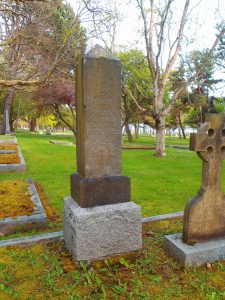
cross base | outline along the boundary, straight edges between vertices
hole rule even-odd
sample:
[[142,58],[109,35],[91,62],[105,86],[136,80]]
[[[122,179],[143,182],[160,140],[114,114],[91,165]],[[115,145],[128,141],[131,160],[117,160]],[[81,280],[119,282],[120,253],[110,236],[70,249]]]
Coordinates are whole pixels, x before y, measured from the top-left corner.
[[184,242],[190,244],[194,244],[200,242],[206,241],[225,236],[225,217],[224,219],[225,211],[225,197],[221,191],[211,190],[207,191],[201,191],[197,196],[193,197],[190,201],[186,206],[184,213],[184,219],[183,238]]
[[216,261],[225,259],[225,237],[223,238],[213,240],[205,242],[194,244],[196,245],[191,246],[187,244],[182,241],[182,233],[170,235],[165,236],[164,241],[164,248],[167,253],[171,256],[175,258],[180,264],[186,267],[191,267],[203,265],[209,262],[211,263]]

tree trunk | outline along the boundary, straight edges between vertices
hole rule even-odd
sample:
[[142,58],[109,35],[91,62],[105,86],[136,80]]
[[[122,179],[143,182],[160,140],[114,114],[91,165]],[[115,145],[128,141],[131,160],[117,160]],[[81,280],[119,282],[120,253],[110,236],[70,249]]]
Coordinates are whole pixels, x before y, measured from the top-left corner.
[[129,124],[127,120],[125,120],[124,124],[128,139],[128,142],[132,142],[133,141],[131,132],[129,126]]
[[181,129],[182,133],[184,139],[186,139],[185,129],[184,129],[181,119],[180,114],[178,114],[178,119],[179,125]]
[[59,107],[59,105],[55,105],[54,107],[56,112],[61,120],[62,120],[63,123],[67,125],[67,126],[73,133],[76,138],[76,129],[74,124],[74,127],[67,122],[61,113]]
[[3,135],[5,134],[6,124],[6,111],[8,111],[10,117],[10,114],[12,106],[14,93],[14,89],[9,89],[7,93],[6,98],[4,110],[3,121],[2,119],[1,130],[1,134]]
[[18,125],[19,118],[20,114],[20,110],[21,104],[22,99],[20,97],[18,108],[17,115],[14,125],[14,132],[16,132]]
[[162,157],[166,155],[165,150],[165,117],[159,117],[161,118],[157,118],[155,122],[156,124],[156,156],[158,157]]
[[135,138],[138,139],[139,133],[139,123],[138,123],[134,125],[135,129]]
[[15,120],[10,118],[9,122],[10,126],[10,130],[11,132],[15,132],[15,126],[14,128]]
[[36,131],[36,127],[37,119],[36,118],[32,118],[29,123],[29,126],[30,132],[35,132]]

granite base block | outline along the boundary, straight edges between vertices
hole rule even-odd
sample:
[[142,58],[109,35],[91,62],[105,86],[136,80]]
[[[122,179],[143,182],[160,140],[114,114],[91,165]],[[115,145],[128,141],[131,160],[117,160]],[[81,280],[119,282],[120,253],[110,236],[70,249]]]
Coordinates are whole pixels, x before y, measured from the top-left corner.
[[86,178],[77,173],[71,175],[71,195],[74,200],[83,208],[93,207],[98,206],[128,202],[130,201],[130,178],[125,176],[108,176],[97,178]]
[[64,207],[64,239],[67,248],[76,261],[90,261],[122,253],[135,251],[142,248],[142,229],[141,208],[132,202],[102,206],[91,208],[82,208],[70,197],[65,198]]
[[220,260],[225,260],[225,238],[221,239],[218,239],[200,243],[196,243],[196,244],[192,246],[187,244],[182,241],[182,235],[180,232],[179,234],[167,235],[164,240],[164,248],[167,253],[178,261],[184,266],[188,267],[199,266],[207,263],[207,261],[211,263]]

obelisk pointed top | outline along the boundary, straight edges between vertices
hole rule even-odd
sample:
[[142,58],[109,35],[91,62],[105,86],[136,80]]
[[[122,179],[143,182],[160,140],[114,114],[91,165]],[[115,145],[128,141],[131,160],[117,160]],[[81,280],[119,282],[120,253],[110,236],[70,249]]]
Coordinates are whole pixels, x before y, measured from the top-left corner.
[[87,52],[86,57],[96,58],[100,58],[102,57],[113,60],[119,60],[111,54],[108,50],[97,44],[92,48],[92,49]]

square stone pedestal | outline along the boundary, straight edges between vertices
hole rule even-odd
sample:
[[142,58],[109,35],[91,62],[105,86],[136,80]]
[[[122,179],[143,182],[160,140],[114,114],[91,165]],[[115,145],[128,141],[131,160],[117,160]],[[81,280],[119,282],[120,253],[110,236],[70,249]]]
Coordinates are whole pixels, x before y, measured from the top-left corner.
[[77,173],[71,175],[71,196],[77,203],[80,207],[85,208],[122,203],[130,201],[130,178],[125,176],[103,176],[99,178],[86,178]]
[[73,256],[74,260],[79,261],[83,260],[90,261],[117,254],[138,250],[142,248],[142,229],[141,208],[132,202],[100,206],[91,208],[82,208],[70,197],[65,198],[64,207],[64,238],[67,248]]
[[173,257],[178,261],[184,266],[188,267],[195,266],[199,266],[207,263],[207,262],[211,263],[215,261],[221,260],[225,260],[225,239],[218,239],[205,242],[197,243],[192,246],[187,244],[182,241],[182,233],[170,235],[165,236],[164,243],[164,248],[167,253]]

